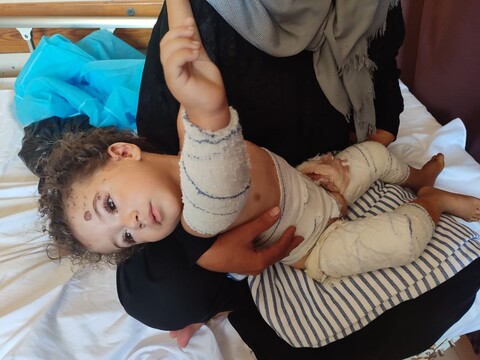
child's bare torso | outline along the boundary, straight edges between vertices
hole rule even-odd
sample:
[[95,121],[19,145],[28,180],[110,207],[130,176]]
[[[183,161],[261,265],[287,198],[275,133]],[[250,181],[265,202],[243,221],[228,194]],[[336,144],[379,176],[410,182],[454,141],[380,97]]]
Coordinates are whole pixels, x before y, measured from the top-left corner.
[[247,152],[250,162],[251,188],[246,205],[237,220],[231,227],[239,225],[259,216],[266,211],[274,207],[279,205],[280,199],[280,190],[276,167],[270,154],[264,149],[252,143],[246,141],[247,148]]

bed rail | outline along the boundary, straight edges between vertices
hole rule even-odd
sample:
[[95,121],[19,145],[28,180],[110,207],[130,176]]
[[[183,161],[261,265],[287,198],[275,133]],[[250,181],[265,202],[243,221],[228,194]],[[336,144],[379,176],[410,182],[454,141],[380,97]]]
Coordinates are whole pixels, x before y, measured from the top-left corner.
[[108,30],[112,32],[117,28],[152,28],[157,20],[156,17],[85,17],[55,17],[51,16],[41,17],[5,16],[0,16],[0,28],[14,28],[18,30],[23,38],[27,43],[31,52],[35,47],[32,37],[32,32],[33,28],[96,28]]
[[152,28],[158,18],[154,17],[89,17],[53,17],[55,16],[37,17],[9,16],[0,16],[0,28],[16,28],[20,27],[41,28],[65,28],[67,27],[82,28]]

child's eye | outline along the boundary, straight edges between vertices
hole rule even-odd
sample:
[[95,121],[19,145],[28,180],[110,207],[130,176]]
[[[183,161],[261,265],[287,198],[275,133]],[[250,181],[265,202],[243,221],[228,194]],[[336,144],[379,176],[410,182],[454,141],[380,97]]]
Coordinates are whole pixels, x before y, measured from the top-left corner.
[[111,195],[107,195],[104,200],[104,206],[105,210],[109,213],[113,213],[117,211],[117,208],[113,200],[110,196]]
[[130,246],[137,244],[130,232],[128,230],[124,233],[123,237],[123,241]]

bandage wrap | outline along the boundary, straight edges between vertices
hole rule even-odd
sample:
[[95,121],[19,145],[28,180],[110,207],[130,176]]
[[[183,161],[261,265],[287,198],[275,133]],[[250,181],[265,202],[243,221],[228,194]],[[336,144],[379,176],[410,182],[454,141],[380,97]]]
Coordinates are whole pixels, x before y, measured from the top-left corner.
[[383,268],[406,265],[419,257],[432,237],[435,227],[431,218],[424,208],[412,203],[407,203],[392,211],[375,216],[350,222],[340,221],[333,224],[325,231],[311,252],[305,264],[308,276],[322,282],[329,276],[336,278],[358,274]]
[[250,167],[241,128],[236,110],[230,108],[230,114],[231,118],[228,126],[217,131],[209,131],[201,129],[188,120],[187,114],[183,114],[183,122],[185,130],[185,138],[180,160],[180,175],[184,206],[183,215],[186,222],[193,230],[206,235],[214,235],[223,231],[237,219],[247,200],[250,187]]

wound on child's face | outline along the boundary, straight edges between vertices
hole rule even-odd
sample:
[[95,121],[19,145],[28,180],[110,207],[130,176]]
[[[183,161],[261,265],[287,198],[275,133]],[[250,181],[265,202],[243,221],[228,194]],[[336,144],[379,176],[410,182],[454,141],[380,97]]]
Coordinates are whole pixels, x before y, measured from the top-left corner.
[[92,219],[92,215],[90,211],[86,211],[84,214],[84,218],[86,221],[90,221]]

